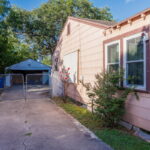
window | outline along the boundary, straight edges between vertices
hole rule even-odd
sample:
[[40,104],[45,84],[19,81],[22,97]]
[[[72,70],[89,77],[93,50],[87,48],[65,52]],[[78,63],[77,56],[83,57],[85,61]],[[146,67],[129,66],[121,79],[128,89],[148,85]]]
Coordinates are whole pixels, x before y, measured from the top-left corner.
[[126,77],[125,85],[128,86],[134,85],[136,89],[145,89],[145,85],[146,75],[145,70],[146,66],[145,61],[145,50],[146,46],[145,45],[145,41],[144,41],[141,33],[136,35],[135,35],[125,39],[125,72],[125,79]]
[[115,42],[114,42],[106,45],[106,68],[110,71],[116,70],[115,71],[119,69],[120,62],[119,57],[120,59],[119,55],[120,47],[119,41]]

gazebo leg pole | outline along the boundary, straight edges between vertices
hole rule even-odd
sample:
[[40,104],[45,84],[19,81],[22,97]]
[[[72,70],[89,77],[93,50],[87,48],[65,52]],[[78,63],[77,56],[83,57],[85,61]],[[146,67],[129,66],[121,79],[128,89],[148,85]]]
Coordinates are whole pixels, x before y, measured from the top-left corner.
[[25,102],[27,99],[27,81],[26,83],[27,79],[27,76],[25,74],[24,83],[23,81],[24,86],[24,90],[25,98]]

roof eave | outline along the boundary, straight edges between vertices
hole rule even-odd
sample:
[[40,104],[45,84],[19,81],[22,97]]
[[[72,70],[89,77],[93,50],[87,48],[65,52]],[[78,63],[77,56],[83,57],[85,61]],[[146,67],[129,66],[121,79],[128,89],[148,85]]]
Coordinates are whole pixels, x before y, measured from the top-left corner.
[[107,29],[109,26],[103,24],[90,21],[82,19],[83,18],[78,18],[70,16],[67,18],[69,19],[83,23],[96,27],[104,29]]
[[145,9],[145,10],[138,13],[132,16],[127,18],[124,20],[119,22],[114,25],[108,27],[107,29],[114,28],[118,26],[122,26],[124,24],[128,23],[129,20],[132,20],[139,17],[143,14],[145,14],[149,12],[150,12],[150,8],[149,8]]

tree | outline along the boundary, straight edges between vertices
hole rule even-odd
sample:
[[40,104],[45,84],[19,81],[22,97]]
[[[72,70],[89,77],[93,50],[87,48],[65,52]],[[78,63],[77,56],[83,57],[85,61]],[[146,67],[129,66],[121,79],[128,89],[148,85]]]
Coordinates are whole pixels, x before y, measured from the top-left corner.
[[13,32],[11,27],[7,21],[6,22],[6,17],[9,16],[10,6],[9,1],[7,0],[0,0],[0,73],[4,73],[5,72],[5,68],[11,65],[19,62],[20,61],[24,60],[28,58],[37,58],[36,52],[32,50],[31,45],[25,42],[23,42],[23,36],[21,35],[15,34],[15,32]]
[[89,84],[91,83],[82,84],[86,87],[87,93],[89,97],[93,103],[91,104],[94,104],[94,111],[101,120],[104,127],[114,127],[118,125],[118,123],[121,119],[125,111],[125,102],[129,93],[133,92],[133,89],[129,88],[126,88],[124,89],[120,87],[120,82],[121,84],[124,80],[123,75],[124,74],[123,71],[115,71],[109,72],[107,71],[96,75],[96,81],[94,85]]
[[39,8],[32,11],[28,11],[20,8],[14,7],[10,8],[9,0],[0,0],[0,14],[1,18],[0,29],[0,65],[1,63],[0,70],[2,72],[4,72],[4,68],[8,66],[23,60],[29,58],[37,59],[38,56],[42,56],[44,58],[43,62],[49,65],[47,55],[52,55],[59,37],[59,35],[65,23],[68,16],[72,16],[86,18],[95,19],[108,20],[112,20],[112,16],[108,8],[100,8],[96,7],[88,0],[50,0]]
[[96,7],[88,0],[49,0],[49,1],[41,6],[41,7],[30,12],[25,10],[20,9],[15,7],[11,9],[10,14],[7,19],[7,20],[9,24],[17,34],[23,34],[27,41],[32,43],[32,48],[38,50],[39,55],[43,55],[52,54],[54,50],[60,33],[68,16],[73,16],[77,17],[95,19],[108,20],[112,20],[112,16],[108,8],[100,8]]
[[44,56],[42,60],[42,63],[46,65],[50,65],[48,66],[52,65],[52,63],[51,56],[49,54],[48,56]]
[[0,0],[0,49],[1,51],[5,49],[7,46],[6,42],[7,44],[7,34],[8,36],[7,31],[7,26],[3,20],[5,15],[8,13],[10,7],[9,6],[9,1],[7,0]]
[[[3,20],[5,15],[8,13],[9,7],[9,2],[6,0],[0,0],[0,67],[0,71],[4,70],[2,69],[1,68],[3,68],[4,64],[5,63],[3,59],[5,57],[3,57],[5,52],[7,52],[4,50],[8,49],[9,45],[8,44],[8,40],[7,36],[8,36],[7,28],[8,30],[7,26]],[[7,62],[7,59],[6,60]]]
[[10,8],[10,4],[8,0],[0,0],[0,20],[4,19],[3,18],[8,12]]
[[[4,24],[3,23],[3,27],[0,28],[0,31],[2,31],[0,35],[0,73],[4,73],[6,67],[10,66],[11,65],[19,62],[26,59],[31,58],[37,58],[37,56],[35,56],[35,53],[30,52],[30,46],[27,44],[20,42],[19,40],[8,27]],[[2,27],[2,24],[1,25]]]

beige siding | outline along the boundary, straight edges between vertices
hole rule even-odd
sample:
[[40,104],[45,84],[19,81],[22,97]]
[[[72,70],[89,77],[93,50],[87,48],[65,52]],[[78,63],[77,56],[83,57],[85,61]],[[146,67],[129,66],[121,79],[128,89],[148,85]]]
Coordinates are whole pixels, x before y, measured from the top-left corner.
[[137,94],[139,95],[139,100],[134,96],[129,96],[129,97],[126,103],[126,113],[124,117],[124,120],[136,126],[144,129],[150,131],[150,114],[149,116],[150,112],[150,94],[146,94],[141,93]]
[[138,20],[134,21],[130,24],[128,24],[123,26],[122,25],[120,29],[113,30],[111,34],[108,29],[106,32],[107,36],[105,36],[104,40],[109,39],[116,36],[123,34],[127,32],[132,32],[132,31],[141,27],[143,27],[150,24],[150,15],[149,15],[144,19],[142,18]]
[[[67,25],[64,30],[60,39],[62,38],[63,40],[61,48],[60,47],[61,53],[61,59],[63,59],[64,55],[79,50],[79,80],[83,79],[85,83],[89,82],[93,83],[95,79],[95,74],[103,70],[103,62],[102,57],[103,53],[102,46],[102,40],[101,38],[103,34],[103,30],[99,28],[88,25],[71,20],[67,22],[70,23],[71,27],[71,34],[67,36]],[[83,86],[79,83],[77,84],[70,84],[68,88],[67,89],[68,96],[72,98],[87,104],[88,103],[89,103],[88,97],[86,96],[86,92]]]
[[[126,112],[124,118],[124,120],[136,126],[150,131],[150,98],[150,94],[148,94],[138,93],[139,97],[139,100],[137,100],[135,96],[129,96],[129,97],[126,103]],[[106,36],[102,39],[107,40],[114,38],[115,40],[115,37],[120,36],[128,32],[129,33],[130,33],[136,29],[140,28],[144,27],[143,28],[149,25],[150,25],[150,15],[148,15],[145,19],[145,20],[141,18],[141,19],[134,21],[130,24],[127,24],[123,26],[122,25],[120,29],[113,29],[112,33],[110,33],[108,29],[106,32]],[[124,38],[123,36],[122,38]]]
[[[63,60],[64,55],[75,51],[80,50],[79,57],[79,79],[82,80],[82,78],[86,84],[88,82],[93,83],[95,80],[95,74],[99,73],[100,72],[104,69],[103,66],[103,42],[112,38],[119,36],[128,32],[131,32],[136,29],[146,26],[150,24],[150,15],[148,15],[145,20],[143,19],[142,18],[132,22],[132,24],[128,24],[124,25],[119,29],[113,29],[111,34],[109,30],[110,29],[106,30],[106,35],[103,34],[104,29],[100,29],[100,28],[88,25],[69,19],[67,23],[70,23],[71,27],[71,31],[70,35],[67,36],[67,30],[66,26],[60,38],[61,40],[62,38],[62,42],[61,44],[57,46],[56,50],[60,51],[60,60]],[[133,96],[129,96],[129,97],[126,103],[126,113],[124,117],[124,120],[134,125],[139,127],[150,131],[150,94],[146,94],[140,93],[139,94],[140,99],[138,100]],[[67,89],[68,96],[72,98],[82,102],[86,104],[89,104],[90,102],[86,94],[85,88],[79,83],[77,84],[70,84],[68,88]],[[60,66],[61,68],[61,64],[60,62]]]

